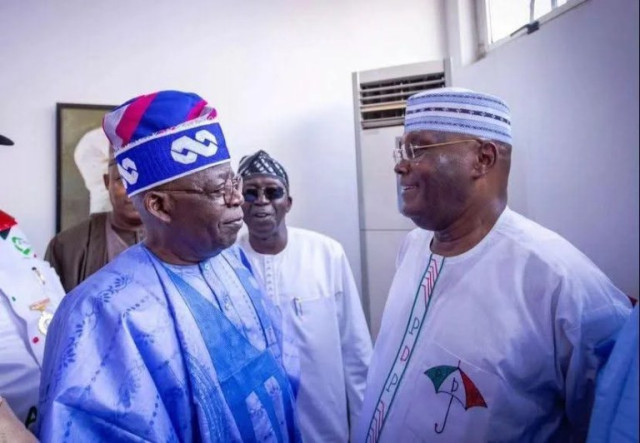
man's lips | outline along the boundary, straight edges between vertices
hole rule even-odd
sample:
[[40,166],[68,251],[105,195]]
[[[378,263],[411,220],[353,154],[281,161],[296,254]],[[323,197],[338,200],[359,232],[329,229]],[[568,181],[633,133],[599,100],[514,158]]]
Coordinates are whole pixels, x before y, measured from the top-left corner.
[[270,213],[264,212],[256,212],[252,214],[252,216],[253,218],[262,219],[270,217],[274,214]]
[[405,184],[401,184],[401,192],[404,193],[412,191],[418,188],[417,187],[416,185]]
[[228,220],[223,223],[226,226],[233,227],[239,229],[241,228],[243,224],[243,220],[241,216],[240,218],[236,218]]

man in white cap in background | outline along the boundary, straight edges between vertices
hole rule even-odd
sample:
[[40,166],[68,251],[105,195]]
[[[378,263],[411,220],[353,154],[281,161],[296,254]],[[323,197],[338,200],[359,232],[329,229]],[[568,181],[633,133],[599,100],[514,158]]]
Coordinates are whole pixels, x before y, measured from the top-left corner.
[[244,218],[249,233],[241,236],[239,242],[249,259],[253,271],[267,297],[282,310],[284,321],[283,335],[294,339],[300,358],[300,380],[296,404],[303,440],[310,442],[348,442],[361,406],[372,345],[355,282],[344,250],[337,241],[316,232],[287,226],[286,217],[292,206],[288,175],[281,164],[263,150],[241,159],[237,173],[243,178]]
[[630,302],[588,258],[558,235],[512,211],[507,205],[507,189],[512,141],[509,108],[500,98],[460,88],[446,88],[417,93],[408,99],[405,120],[405,132],[394,153],[401,192],[401,211],[419,227],[407,235],[398,255],[396,272],[390,291],[370,367],[364,401],[357,432],[356,442],[440,441],[444,442],[491,441],[585,441],[588,426],[596,373],[603,363],[597,348],[609,344],[630,314]]
[[102,166],[102,151],[94,150],[97,155],[93,158],[96,165],[92,166],[86,158],[86,168],[95,174],[99,174],[102,186],[110,200],[109,211],[92,213],[88,219],[59,233],[50,241],[44,257],[55,268],[66,291],[69,292],[89,276],[101,268],[130,246],[138,243],[143,238],[144,232],[140,217],[128,196],[114,159],[112,150],[105,154],[110,161]]
[[111,206],[110,197],[108,191],[104,186],[103,175],[107,173],[107,169],[109,161],[109,142],[102,128],[98,127],[85,133],[79,141],[74,150],[74,161],[84,181],[86,189],[90,192],[90,205],[89,210],[90,214],[99,213],[105,213],[111,211]]
[[[50,321],[59,303],[64,295],[64,291],[54,270],[44,261],[38,258],[28,240],[13,217],[0,210],[0,441],[32,441],[34,436],[26,430],[33,428],[38,416],[38,401],[40,377],[46,338]],[[0,145],[13,145],[12,141],[0,134]]]
[[174,91],[163,91],[131,99],[105,116],[103,127],[114,148],[116,164],[126,188],[145,225],[145,241],[129,248],[67,295],[52,322],[44,362],[40,397],[41,417],[38,437],[44,442],[73,441],[194,441],[217,442],[258,441],[299,441],[292,388],[283,367],[281,324],[274,306],[263,297],[247,266],[243,252],[234,243],[242,223],[241,179],[230,168],[230,156],[215,109],[196,94]]

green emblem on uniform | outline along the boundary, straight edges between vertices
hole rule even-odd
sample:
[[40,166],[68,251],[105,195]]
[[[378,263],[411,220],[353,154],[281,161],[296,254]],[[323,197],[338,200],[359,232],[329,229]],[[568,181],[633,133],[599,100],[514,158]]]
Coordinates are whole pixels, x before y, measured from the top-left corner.
[[11,238],[11,240],[17,250],[21,253],[26,256],[29,255],[32,250],[31,245],[25,240],[19,237],[15,236]]

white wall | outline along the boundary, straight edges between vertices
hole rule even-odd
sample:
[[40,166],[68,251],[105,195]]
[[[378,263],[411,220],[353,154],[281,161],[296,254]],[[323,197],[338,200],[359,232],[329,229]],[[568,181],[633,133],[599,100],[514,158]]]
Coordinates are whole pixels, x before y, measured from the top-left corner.
[[[480,61],[461,67],[460,59],[453,67],[453,84],[493,93],[505,99],[511,106],[514,139],[513,164],[510,187],[510,205],[536,221],[560,233],[585,253],[628,295],[638,298],[638,245],[639,135],[638,0],[588,0],[540,27],[538,31],[515,39],[491,51]],[[465,47],[451,46],[457,42],[449,36],[450,52],[464,58]]]
[[290,223],[330,234],[344,245],[359,282],[360,265],[351,72],[444,57],[445,47],[441,0],[381,0],[228,2],[208,0],[178,2],[165,0],[114,0],[106,2],[71,0],[50,3],[34,0],[1,0],[0,5],[0,132],[16,141],[16,146],[0,149],[0,207],[18,218],[37,251],[42,253],[54,231],[55,203],[55,102],[118,104],[136,95],[162,89],[192,90],[216,105],[235,164],[242,155],[263,147],[283,162],[290,172],[294,202]]

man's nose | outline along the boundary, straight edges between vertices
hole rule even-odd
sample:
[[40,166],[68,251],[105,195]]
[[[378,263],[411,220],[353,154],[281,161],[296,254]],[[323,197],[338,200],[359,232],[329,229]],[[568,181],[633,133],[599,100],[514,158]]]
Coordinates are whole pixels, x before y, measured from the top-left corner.
[[394,172],[397,174],[402,175],[406,175],[410,170],[410,163],[408,160],[402,159],[394,166]]
[[258,194],[257,198],[254,203],[255,204],[262,205],[266,205],[270,203],[270,201],[266,196],[265,190],[264,189],[260,189],[259,191],[258,189]]
[[228,206],[233,207],[242,205],[244,202],[244,198],[242,193],[241,190],[233,189],[230,195]]

